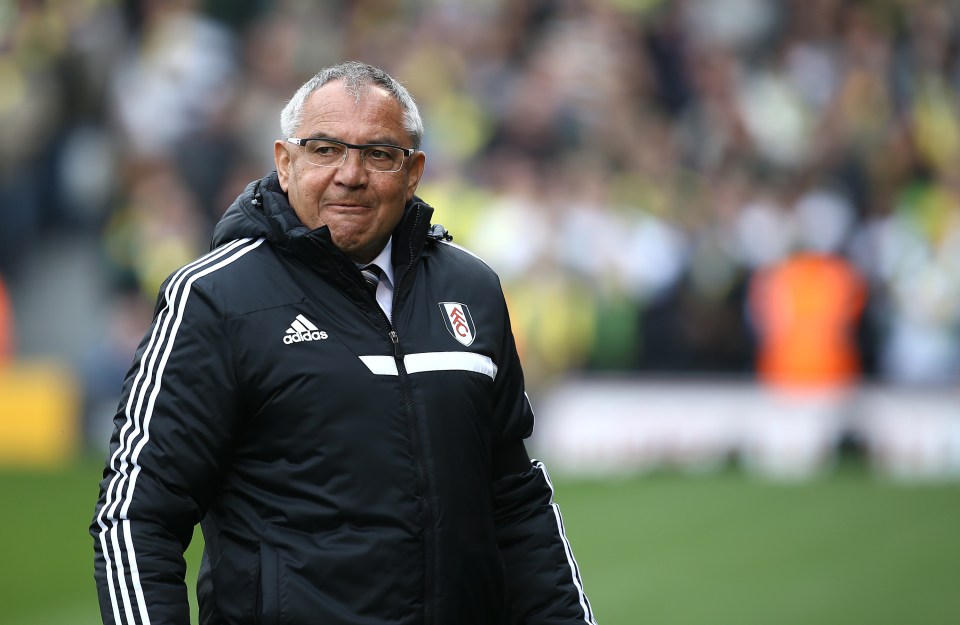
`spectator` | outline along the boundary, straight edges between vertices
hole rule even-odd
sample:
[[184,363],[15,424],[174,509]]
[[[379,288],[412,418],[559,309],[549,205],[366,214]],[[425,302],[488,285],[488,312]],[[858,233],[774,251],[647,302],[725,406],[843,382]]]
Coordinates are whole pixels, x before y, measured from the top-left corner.
[[13,317],[12,304],[6,290],[6,286],[1,275],[0,277],[0,369],[10,364],[13,360],[15,354],[14,335],[14,321]]

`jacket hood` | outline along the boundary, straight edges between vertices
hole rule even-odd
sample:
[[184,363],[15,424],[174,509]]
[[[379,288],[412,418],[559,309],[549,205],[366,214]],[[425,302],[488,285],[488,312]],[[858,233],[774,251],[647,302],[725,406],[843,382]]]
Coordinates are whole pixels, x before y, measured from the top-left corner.
[[211,244],[212,249],[241,238],[265,238],[275,244],[281,245],[292,236],[305,236],[309,231],[300,221],[287,200],[287,196],[280,186],[276,170],[261,179],[250,182],[228,209],[215,227]]

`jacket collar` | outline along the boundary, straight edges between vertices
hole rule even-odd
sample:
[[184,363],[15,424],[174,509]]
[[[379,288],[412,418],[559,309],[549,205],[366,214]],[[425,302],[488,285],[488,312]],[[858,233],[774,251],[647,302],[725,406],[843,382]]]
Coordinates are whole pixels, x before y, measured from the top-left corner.
[[[249,183],[244,191],[231,205],[215,228],[211,248],[215,248],[237,239],[246,237],[265,238],[275,247],[294,256],[346,290],[353,291],[364,287],[359,271],[351,260],[333,244],[328,227],[324,226],[311,231],[300,222],[279,183],[277,172],[273,171],[262,179]],[[404,289],[410,283],[428,239],[437,239],[437,227],[430,224],[434,209],[416,196],[405,206],[401,219],[393,233],[393,263],[396,280],[395,288]]]

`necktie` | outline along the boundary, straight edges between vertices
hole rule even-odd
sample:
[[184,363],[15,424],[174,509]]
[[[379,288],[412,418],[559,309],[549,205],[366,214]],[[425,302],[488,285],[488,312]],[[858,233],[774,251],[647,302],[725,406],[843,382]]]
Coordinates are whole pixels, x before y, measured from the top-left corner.
[[361,273],[366,281],[368,286],[368,290],[375,299],[376,297],[376,293],[381,273],[381,269],[375,264],[371,263],[360,268]]

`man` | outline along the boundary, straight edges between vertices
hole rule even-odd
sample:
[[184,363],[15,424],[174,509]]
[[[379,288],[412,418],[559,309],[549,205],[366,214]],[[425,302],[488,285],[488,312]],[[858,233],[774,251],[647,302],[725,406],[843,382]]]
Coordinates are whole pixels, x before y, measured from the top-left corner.
[[412,624],[467,625],[594,623],[543,465],[528,458],[522,440],[532,432],[533,419],[497,275],[479,260],[451,243],[442,227],[429,225],[432,209],[414,195],[426,161],[419,149],[423,126],[415,103],[403,87],[380,69],[353,62],[325,69],[301,87],[281,114],[282,138],[274,144],[276,171],[248,186],[216,227],[212,252],[174,273],[162,287],[152,328],[142,342],[126,380],[92,529],[103,622],[117,625],[189,623],[183,554],[196,523],[201,523],[206,548],[197,586],[203,625]]

